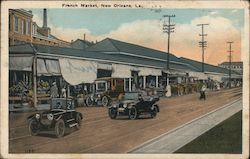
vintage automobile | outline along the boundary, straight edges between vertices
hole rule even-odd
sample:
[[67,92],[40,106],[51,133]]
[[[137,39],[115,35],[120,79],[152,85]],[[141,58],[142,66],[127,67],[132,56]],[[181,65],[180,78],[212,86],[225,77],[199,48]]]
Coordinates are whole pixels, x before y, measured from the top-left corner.
[[83,116],[80,112],[75,111],[73,102],[69,99],[61,98],[55,98],[51,100],[51,108],[50,110],[39,113],[34,114],[28,117],[28,127],[29,131],[32,136],[37,135],[39,132],[44,131],[54,131],[55,135],[59,138],[64,136],[66,127],[70,128],[75,127],[77,130],[80,129]]
[[118,116],[127,116],[132,120],[137,119],[140,115],[147,114],[148,114],[153,118],[156,116],[159,111],[159,106],[155,103],[160,100],[158,96],[151,96],[143,95],[143,93],[139,92],[127,92],[123,95],[122,99],[115,102],[110,106],[108,110],[109,116],[111,119],[115,119]]
[[124,79],[120,78],[104,77],[105,78],[100,78],[96,80],[94,84],[95,88],[95,91],[92,93],[86,96],[85,102],[87,106],[99,105],[108,106],[112,100],[112,99],[116,99],[121,93],[124,93]]

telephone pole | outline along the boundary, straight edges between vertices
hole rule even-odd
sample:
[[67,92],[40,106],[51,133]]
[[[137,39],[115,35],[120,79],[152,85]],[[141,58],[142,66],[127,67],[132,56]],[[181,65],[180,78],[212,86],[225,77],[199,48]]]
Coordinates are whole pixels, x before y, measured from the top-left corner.
[[204,72],[204,51],[207,46],[207,41],[204,40],[204,37],[208,35],[206,34],[204,34],[204,26],[206,25],[210,25],[208,24],[199,24],[196,26],[201,26],[202,30],[202,33],[198,35],[202,37],[201,41],[199,41],[199,47],[203,48],[202,49],[202,72]]
[[[163,18],[168,18],[168,22],[166,24],[165,22],[167,21],[164,21],[163,28],[163,33],[167,33],[167,40],[168,38],[167,43],[167,70],[170,70],[169,62],[169,58],[170,42],[170,34],[174,32],[174,26],[176,25],[172,24],[171,23],[171,18],[173,18],[176,16],[174,15],[163,15]],[[169,84],[169,80],[168,75],[167,73],[167,85]]]
[[229,51],[228,49],[229,55],[229,88],[231,88],[231,69],[232,55],[232,51],[233,53],[231,46],[233,42],[231,41],[232,42],[227,42],[229,45]]

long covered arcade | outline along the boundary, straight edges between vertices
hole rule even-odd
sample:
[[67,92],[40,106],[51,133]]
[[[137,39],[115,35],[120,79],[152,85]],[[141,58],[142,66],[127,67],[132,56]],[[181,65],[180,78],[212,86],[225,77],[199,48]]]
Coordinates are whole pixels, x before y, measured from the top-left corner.
[[[50,98],[50,89],[54,82],[57,84],[59,97],[65,97],[63,90],[66,89],[69,96],[78,100],[84,98],[85,95],[100,89],[106,90],[113,89],[117,86],[124,91],[131,91],[147,89],[152,89],[164,96],[171,96],[191,93],[198,90],[200,81],[212,82],[221,84],[223,80],[227,77],[227,69],[214,70],[206,72],[200,72],[198,67],[187,59],[182,59],[170,54],[170,69],[166,70],[167,58],[167,54],[163,52],[156,50],[107,38],[94,45],[86,50],[67,48],[52,46],[26,44],[10,46],[9,63],[10,86],[9,93],[10,104],[15,103],[27,104],[36,107],[37,104],[46,104]],[[240,75],[233,74],[234,77],[240,78]],[[99,82],[104,80],[105,83]],[[169,85],[172,87],[165,87]]]

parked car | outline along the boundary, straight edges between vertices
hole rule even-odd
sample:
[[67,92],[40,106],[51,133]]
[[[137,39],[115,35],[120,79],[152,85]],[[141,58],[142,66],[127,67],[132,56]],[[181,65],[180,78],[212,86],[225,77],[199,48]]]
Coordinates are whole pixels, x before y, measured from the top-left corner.
[[139,92],[126,92],[122,98],[122,99],[116,102],[115,102],[110,106],[108,111],[109,115],[110,118],[113,119],[117,118],[117,116],[127,116],[132,120],[137,119],[140,115],[145,114],[149,114],[152,118],[156,117],[156,116],[159,111],[159,106],[155,103],[160,100],[158,96],[151,96],[143,95],[143,93]]
[[73,102],[69,99],[61,98],[53,98],[51,104],[51,108],[50,110],[39,113],[34,114],[28,117],[28,121],[29,123],[28,125],[29,131],[32,136],[37,134],[42,131],[47,131],[49,130],[54,131],[55,135],[59,138],[64,136],[66,127],[71,128],[75,127],[76,129],[80,129],[83,117],[82,113],[75,111]]
[[99,79],[95,81],[94,86],[95,84],[95,91],[92,93],[86,96],[85,102],[87,106],[98,105],[102,105],[107,107],[113,99],[115,99],[122,93],[124,93],[124,79],[118,78],[107,77],[103,78],[99,78]]

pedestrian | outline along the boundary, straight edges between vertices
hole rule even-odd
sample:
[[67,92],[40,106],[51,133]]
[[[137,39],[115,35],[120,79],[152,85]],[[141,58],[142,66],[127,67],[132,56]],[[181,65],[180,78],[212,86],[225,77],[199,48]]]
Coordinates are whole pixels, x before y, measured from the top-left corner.
[[58,89],[55,81],[54,83],[53,81],[52,86],[50,90],[51,96],[51,98],[57,98],[58,96]]
[[62,97],[65,98],[66,98],[66,88],[64,86],[61,91],[62,93]]
[[206,89],[206,85],[204,84],[203,83],[200,93],[200,99],[202,99],[206,100],[206,96],[205,93]]

